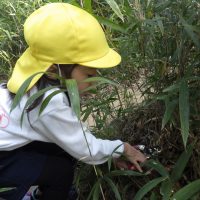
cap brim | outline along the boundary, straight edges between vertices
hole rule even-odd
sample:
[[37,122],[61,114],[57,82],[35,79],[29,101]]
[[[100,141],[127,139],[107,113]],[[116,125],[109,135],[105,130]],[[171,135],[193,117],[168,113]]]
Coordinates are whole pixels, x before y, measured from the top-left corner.
[[[29,48],[28,48],[17,61],[15,66],[11,77],[8,82],[7,86],[9,91],[16,94],[17,92],[24,82],[26,80],[31,76],[39,72],[46,72],[48,68],[52,65],[52,63],[46,62],[40,61],[42,60],[37,60],[36,58],[32,56]],[[27,90],[29,90],[39,79],[43,74],[44,73],[39,73],[41,74],[36,75],[31,82]]]
[[[47,70],[53,63],[41,61],[31,55],[31,53],[30,48],[28,48],[17,61],[11,77],[8,82],[7,86],[9,91],[16,94],[19,89],[26,80],[31,76],[39,72],[46,72]],[[108,68],[113,67],[117,65],[121,62],[121,57],[117,52],[112,49],[109,49],[108,53],[103,56],[103,57],[96,59],[95,60],[81,63],[76,63],[85,66],[96,68]],[[28,91],[39,79],[43,74],[44,73],[40,73],[35,76],[31,82],[27,90]]]
[[121,57],[117,52],[110,48],[107,54],[106,54],[102,57],[95,60],[81,63],[77,63],[84,66],[86,66],[96,68],[108,68],[113,67],[117,65],[121,62]]

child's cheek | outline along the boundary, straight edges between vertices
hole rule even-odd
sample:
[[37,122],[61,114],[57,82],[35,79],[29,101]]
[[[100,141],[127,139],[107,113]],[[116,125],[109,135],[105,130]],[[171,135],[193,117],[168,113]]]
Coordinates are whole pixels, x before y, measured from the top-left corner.
[[78,86],[79,92],[80,92],[86,89],[92,85],[89,83],[79,83]]

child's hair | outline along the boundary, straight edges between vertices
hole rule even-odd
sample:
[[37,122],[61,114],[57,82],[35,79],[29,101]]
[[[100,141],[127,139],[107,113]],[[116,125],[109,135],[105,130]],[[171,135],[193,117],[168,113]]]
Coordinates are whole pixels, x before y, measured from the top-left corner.
[[[55,74],[60,75],[59,73],[59,69],[61,71],[61,75],[66,79],[70,79],[71,78],[71,74],[73,70],[76,66],[76,64],[52,64],[54,65],[50,66],[49,70],[46,71]],[[36,82],[35,87],[36,87],[38,91],[43,89],[48,86],[53,85],[51,86],[56,85],[60,88],[63,87],[60,85],[60,81],[58,79],[54,78],[47,73],[47,74],[45,74]],[[40,105],[44,97],[44,95],[42,95],[34,101],[28,108],[26,111],[28,113],[39,105]],[[16,94],[13,93],[9,91],[9,93],[11,100],[13,100]],[[70,105],[70,100],[67,92],[65,94],[67,97]],[[5,84],[3,85],[1,85],[5,88],[7,88],[7,85]],[[28,91],[27,94],[30,95],[30,91]]]

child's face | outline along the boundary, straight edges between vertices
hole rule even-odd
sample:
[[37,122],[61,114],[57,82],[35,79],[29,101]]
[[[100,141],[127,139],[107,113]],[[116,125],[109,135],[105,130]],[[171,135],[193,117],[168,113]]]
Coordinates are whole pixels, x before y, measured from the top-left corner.
[[91,68],[83,66],[77,65],[79,66],[76,66],[73,70],[71,74],[71,78],[75,79],[77,81],[78,85],[78,86],[79,91],[81,91],[87,88],[93,84],[89,82],[81,82],[84,80],[88,78],[96,76],[97,72],[98,71],[94,68]]

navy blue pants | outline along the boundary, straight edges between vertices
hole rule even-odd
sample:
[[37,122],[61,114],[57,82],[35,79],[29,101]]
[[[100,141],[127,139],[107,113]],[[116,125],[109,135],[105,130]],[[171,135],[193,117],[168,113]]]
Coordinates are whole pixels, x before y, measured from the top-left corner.
[[76,162],[73,158],[62,149],[56,145],[51,143],[39,142],[33,142],[18,149],[11,151],[7,151],[0,152],[0,188],[11,187],[11,190],[0,193],[0,199],[13,200],[21,200],[28,190],[32,185],[38,185],[42,193],[41,200],[53,200],[57,199],[62,200],[67,200],[68,192],[73,181],[74,170]]

